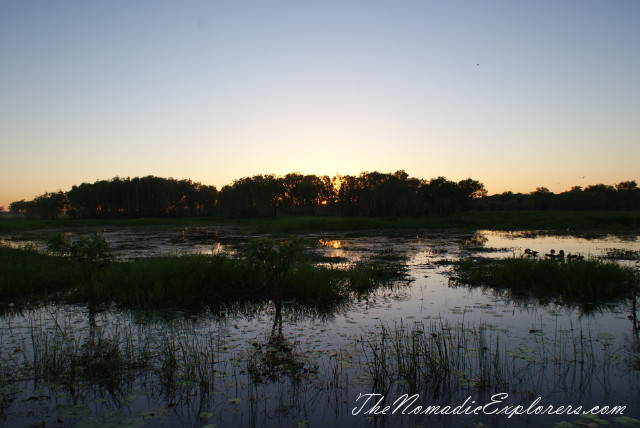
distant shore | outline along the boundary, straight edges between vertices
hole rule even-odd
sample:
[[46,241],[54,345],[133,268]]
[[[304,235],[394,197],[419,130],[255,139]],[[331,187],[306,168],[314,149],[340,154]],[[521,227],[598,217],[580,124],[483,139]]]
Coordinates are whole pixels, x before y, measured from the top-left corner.
[[640,211],[472,211],[445,215],[429,215],[405,217],[319,216],[283,216],[260,218],[227,218],[218,216],[202,217],[144,218],[130,219],[77,219],[62,217],[54,220],[28,219],[11,216],[0,216],[0,233],[20,232],[42,229],[92,229],[104,227],[123,227],[127,228],[165,226],[178,226],[191,227],[225,225],[237,227],[259,233],[345,232],[354,231],[436,229],[449,229],[454,228],[476,230],[543,230],[558,233],[576,234],[593,232],[622,233],[640,233]]

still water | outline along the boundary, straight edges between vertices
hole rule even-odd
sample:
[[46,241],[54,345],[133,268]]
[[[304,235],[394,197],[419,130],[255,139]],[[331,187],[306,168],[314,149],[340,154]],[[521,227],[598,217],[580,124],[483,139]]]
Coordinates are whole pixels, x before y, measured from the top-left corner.
[[[337,267],[390,248],[408,257],[409,277],[390,288],[380,289],[330,313],[303,312],[287,301],[280,311],[272,303],[259,307],[230,308],[209,313],[124,311],[114,307],[90,309],[83,305],[41,305],[25,309],[5,308],[0,323],[0,424],[11,426],[111,427],[116,426],[319,427],[329,425],[350,427],[441,426],[498,427],[523,426],[552,427],[559,423],[622,426],[635,420],[605,414],[589,419],[572,414],[526,415],[488,414],[509,406],[549,405],[591,408],[595,406],[625,406],[624,417],[640,419],[640,344],[630,302],[611,303],[594,312],[536,301],[513,301],[490,290],[472,289],[451,283],[447,267],[437,261],[465,257],[519,257],[526,247],[544,254],[552,249],[602,258],[614,249],[640,251],[638,236],[602,236],[580,237],[498,232],[420,232],[368,235],[312,235],[319,245],[313,250]],[[253,237],[235,229],[213,228],[167,228],[142,230],[104,229],[104,233],[118,259],[171,254],[235,252]],[[446,384],[413,390],[403,377],[383,386],[375,383],[373,369],[384,367],[380,345],[405,334],[413,344],[418,338],[458,344],[446,352],[464,354],[466,359]],[[3,237],[6,244],[19,245],[28,241],[43,249],[46,231]],[[467,414],[409,415],[419,405],[468,409]],[[416,402],[401,408],[391,406],[396,399],[417,393]],[[479,375],[487,361],[492,365],[491,379],[481,384]],[[501,399],[500,403],[472,413],[472,409]],[[388,350],[386,362],[394,358],[393,348]],[[383,395],[387,400],[374,406]]]

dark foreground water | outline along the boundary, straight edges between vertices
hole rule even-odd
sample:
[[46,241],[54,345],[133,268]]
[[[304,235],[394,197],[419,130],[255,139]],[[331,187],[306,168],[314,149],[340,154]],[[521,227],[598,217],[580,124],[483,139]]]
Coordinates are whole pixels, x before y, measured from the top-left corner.
[[[301,310],[286,301],[281,309],[272,303],[259,307],[240,307],[201,313],[130,312],[112,308],[52,304],[23,309],[5,307],[0,323],[0,424],[11,426],[113,427],[117,426],[318,427],[328,425],[350,427],[441,426],[445,427],[578,426],[626,426],[640,420],[640,345],[630,302],[603,304],[595,311],[549,303],[513,301],[490,290],[470,289],[450,283],[446,267],[434,263],[442,258],[519,256],[526,247],[544,253],[552,249],[598,257],[610,253],[613,248],[639,251],[638,237],[599,236],[589,238],[484,232],[474,233],[448,232],[361,236],[320,236],[317,250],[338,267],[353,260],[389,248],[409,256],[410,280],[377,291],[329,313]],[[233,252],[251,237],[234,230],[214,228],[164,229],[142,231],[104,230],[119,259],[163,254]],[[438,351],[426,366],[403,372],[406,376],[390,372],[421,360],[427,343]],[[594,408],[624,406],[623,414],[580,415],[572,412]],[[42,246],[41,233],[4,238],[13,243],[29,241]],[[448,358],[450,371],[444,375],[436,358]],[[415,390],[408,373],[424,375]],[[379,375],[387,370],[391,381],[379,382]]]

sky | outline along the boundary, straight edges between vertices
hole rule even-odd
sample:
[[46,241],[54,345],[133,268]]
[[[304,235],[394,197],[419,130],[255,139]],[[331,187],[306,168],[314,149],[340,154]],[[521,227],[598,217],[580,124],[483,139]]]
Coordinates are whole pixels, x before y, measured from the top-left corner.
[[72,185],[115,177],[155,176],[191,179],[220,188],[238,178],[267,173],[357,174],[363,171],[393,172],[403,168],[410,176],[428,179],[440,176],[456,181],[470,177],[483,183],[491,195],[508,190],[527,193],[542,185],[557,193],[574,186],[640,179],[640,0],[432,1],[243,1],[34,1],[0,0],[0,207],[50,191],[69,190]]

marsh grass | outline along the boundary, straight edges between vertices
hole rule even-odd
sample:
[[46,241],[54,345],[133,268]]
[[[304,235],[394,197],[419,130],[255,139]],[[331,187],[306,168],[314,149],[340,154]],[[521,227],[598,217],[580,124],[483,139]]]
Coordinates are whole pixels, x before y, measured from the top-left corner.
[[329,305],[342,304],[354,293],[363,293],[405,277],[407,268],[405,258],[388,251],[343,267],[320,265],[314,262],[312,254],[306,250],[306,243],[298,240],[278,241],[264,239],[253,241],[238,255],[227,254],[167,256],[112,262],[98,266],[92,261],[73,257],[42,254],[30,248],[24,249],[0,247],[3,256],[0,262],[0,297],[11,298],[35,295],[43,297],[55,290],[70,293],[79,301],[114,302],[127,307],[150,308],[166,307],[201,308],[240,302],[267,302],[275,299],[292,300],[309,305]]
[[38,252],[34,247],[13,248],[0,246],[0,299],[5,299],[24,296],[30,296],[41,297],[54,292],[58,292],[69,288],[84,281],[82,268],[69,259],[58,258]]
[[366,293],[381,285],[387,286],[392,285],[392,281],[397,282],[404,281],[408,283],[411,281],[408,277],[408,269],[406,265],[406,258],[390,249],[385,249],[379,253],[370,257],[361,260],[355,263],[343,272],[346,277],[351,291],[361,295]]
[[[321,380],[318,371],[317,357],[311,357],[297,347],[299,341],[286,339],[282,333],[272,334],[264,344],[245,347],[240,341],[229,339],[226,333],[188,317],[156,322],[151,319],[135,324],[115,313],[96,314],[92,323],[84,311],[69,313],[65,307],[51,308],[44,306],[28,314],[28,327],[13,331],[4,328],[0,331],[2,343],[16,334],[24,338],[16,340],[21,346],[20,351],[0,354],[0,413],[19,400],[25,403],[38,399],[43,405],[63,409],[68,406],[60,418],[67,422],[74,418],[78,424],[97,420],[99,416],[91,416],[92,402],[103,413],[106,406],[128,414],[131,405],[135,409],[159,400],[161,406],[148,411],[162,417],[173,405],[175,413],[190,412],[202,423],[220,412],[236,406],[260,417],[260,408],[249,407],[276,403],[283,412],[295,411],[301,402],[313,402],[320,392],[341,391],[347,384],[344,376],[336,375],[334,385]],[[248,396],[252,403],[244,402]]]
[[219,372],[224,372],[225,366],[219,359],[222,345],[211,336],[198,335],[184,322],[169,322],[159,331],[114,320],[108,321],[104,319],[97,323],[57,311],[44,310],[30,318],[29,333],[22,345],[22,349],[9,353],[0,360],[2,391],[19,382],[32,380],[35,384],[54,385],[74,394],[80,394],[84,391],[95,391],[95,387],[113,396],[124,395],[136,379],[140,379],[146,374],[162,393],[168,396],[196,388],[201,393],[209,393]]
[[50,313],[49,323],[45,323],[42,318],[30,326],[30,344],[25,348],[22,366],[37,383],[39,379],[61,385],[71,391],[90,385],[98,385],[104,387],[109,391],[116,391],[122,389],[122,385],[137,371],[148,367],[151,359],[151,350],[148,343],[138,341],[130,327],[117,325],[113,328],[98,327],[94,325],[79,329],[70,318],[62,319],[58,314]]
[[188,226],[192,225],[197,226],[216,225],[229,223],[223,219],[215,217],[193,217],[171,218],[143,218],[121,219],[75,219],[68,217],[60,217],[54,220],[36,219],[29,219],[14,217],[0,217],[0,233],[25,231],[43,229],[70,229],[91,231],[97,228],[112,227],[141,228],[146,228],[162,226]]
[[115,263],[97,280],[96,297],[102,301],[114,301],[124,306],[146,308],[159,307],[167,305],[171,307],[198,307],[218,301],[240,300],[250,292],[251,280],[250,273],[240,260],[221,255],[186,255],[177,257],[156,257]]
[[452,228],[498,230],[550,230],[580,232],[597,230],[610,231],[637,232],[640,228],[640,216],[639,212],[609,211],[474,211],[466,213],[454,213],[447,215],[428,215],[405,217],[321,216],[284,216],[264,218],[240,219],[231,219],[220,217],[150,218],[130,219],[74,219],[62,217],[55,220],[32,220],[12,217],[0,218],[0,232],[11,232],[54,228],[93,229],[107,226],[118,227],[140,228],[162,226],[202,226],[225,225],[238,226],[258,233],[301,233],[325,231],[338,231],[342,232],[390,229]]
[[[607,381],[613,366],[618,363],[611,335],[599,334],[595,337],[574,329],[545,331],[541,326],[530,330],[531,338],[523,344],[508,339],[505,332],[490,324],[469,325],[441,322],[402,324],[374,329],[349,351],[344,349],[325,355],[306,352],[295,339],[287,340],[281,332],[273,332],[267,341],[231,349],[234,342],[225,342],[227,334],[214,327],[202,330],[202,324],[187,317],[168,321],[134,324],[113,314],[97,315],[94,323],[84,318],[85,312],[70,316],[65,311],[45,308],[31,315],[25,348],[10,359],[8,353],[1,358],[0,410],[25,394],[40,397],[56,394],[47,387],[59,389],[56,399],[59,406],[65,391],[72,404],[108,399],[118,409],[129,407],[135,395],[147,403],[161,397],[161,403],[178,403],[191,411],[200,424],[231,408],[243,409],[254,417],[263,417],[269,409],[276,408],[284,414],[296,412],[301,406],[344,407],[344,400],[352,400],[348,389],[368,385],[377,393],[417,392],[434,400],[457,400],[470,394],[480,396],[498,392],[511,392],[530,398],[531,394],[565,395],[564,400],[575,398],[575,394]],[[89,411],[83,407],[69,407],[66,419],[88,417]],[[167,404],[148,412],[166,416]],[[637,366],[630,362],[629,371],[637,370]],[[15,386],[27,392],[11,392]]]
[[[547,332],[541,328],[530,330],[531,339],[518,346],[502,331],[490,324],[468,325],[461,323],[453,324],[432,322],[428,324],[419,322],[410,326],[400,323],[391,327],[383,326],[360,340],[366,357],[364,368],[371,383],[372,390],[384,394],[390,391],[403,391],[435,397],[466,395],[472,390],[478,393],[513,392],[517,394],[566,394],[567,399],[599,382],[610,382],[612,367],[617,364],[619,356],[611,347],[611,337],[604,333],[594,337],[582,331],[576,332],[572,327],[566,331],[556,328]],[[630,373],[635,369],[632,362],[624,369]]]
[[458,387],[470,388],[495,389],[504,385],[507,374],[507,366],[501,358],[499,340],[490,347],[489,339],[486,335],[487,327],[469,328],[459,325],[415,323],[412,327],[401,324],[390,329],[382,325],[375,338],[367,338],[362,342],[368,356],[367,367],[371,377],[374,391],[387,391],[394,385],[405,387],[413,392],[428,391],[433,394]]
[[173,328],[162,332],[155,338],[151,340],[151,347],[154,351],[155,360],[153,365],[156,372],[159,376],[161,388],[165,394],[171,396],[180,390],[190,390],[195,385],[198,389],[200,394],[206,394],[212,392],[216,379],[216,375],[222,372],[226,364],[219,360],[221,349],[220,343],[210,337],[206,337],[195,334],[190,334],[182,328]]
[[457,282],[473,287],[491,288],[514,298],[534,298],[544,301],[553,300],[560,303],[581,303],[624,299],[632,295],[634,280],[634,270],[611,262],[592,259],[566,262],[554,260],[518,258],[502,259],[465,259],[453,263],[453,271]]

